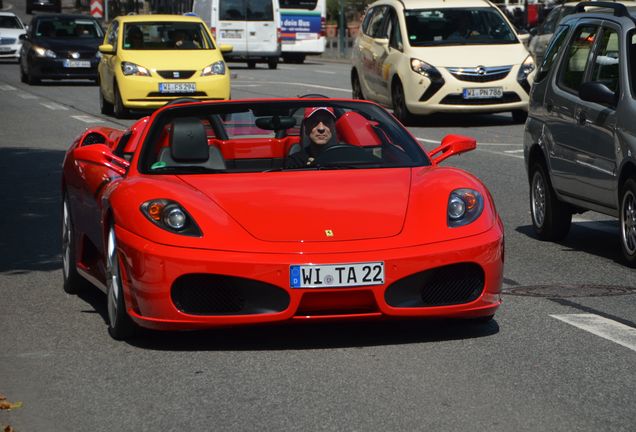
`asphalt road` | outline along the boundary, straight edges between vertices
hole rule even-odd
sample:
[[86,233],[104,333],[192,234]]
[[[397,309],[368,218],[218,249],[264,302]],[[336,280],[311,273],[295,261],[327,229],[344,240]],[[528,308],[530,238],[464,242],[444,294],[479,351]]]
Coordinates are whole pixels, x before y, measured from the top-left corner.
[[[477,137],[479,149],[444,162],[473,171],[490,188],[506,228],[505,300],[494,321],[484,326],[445,321],[380,324],[342,324],[252,328],[185,333],[153,333],[130,343],[115,342],[107,335],[105,297],[96,289],[75,297],[63,293],[60,248],[60,167],[66,147],[89,125],[127,126],[135,120],[119,120],[99,114],[97,88],[86,82],[48,82],[36,87],[20,83],[17,64],[0,63],[0,351],[0,393],[21,407],[0,411],[0,427],[11,425],[18,431],[351,430],[636,431],[636,272],[621,265],[617,221],[592,213],[578,215],[569,236],[562,243],[543,243],[533,238],[528,207],[528,186],[521,153],[523,126],[512,124],[510,114],[435,116],[424,119],[412,131],[429,150],[446,134],[458,133]],[[282,64],[275,72],[262,65],[253,71],[232,63],[232,98],[283,96],[318,93],[333,97],[350,95],[349,65],[312,59],[303,65]]]

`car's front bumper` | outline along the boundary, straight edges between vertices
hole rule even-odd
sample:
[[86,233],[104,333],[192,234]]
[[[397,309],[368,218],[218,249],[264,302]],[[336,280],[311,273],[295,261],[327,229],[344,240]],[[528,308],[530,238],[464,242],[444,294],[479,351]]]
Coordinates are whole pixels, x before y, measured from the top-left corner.
[[[148,77],[128,76],[118,75],[117,79],[123,104],[126,108],[133,109],[153,109],[161,107],[166,103],[177,98],[192,98],[202,100],[228,100],[230,97],[230,73],[228,69],[224,75],[214,75],[203,77],[195,75],[187,79],[158,79],[154,77]],[[160,93],[160,83],[194,83],[197,90],[193,93]]]
[[[352,253],[324,254],[262,254],[190,249],[162,245],[151,242],[120,227],[116,227],[128,312],[135,322],[144,327],[163,330],[204,328],[292,321],[322,320],[447,317],[454,318],[474,318],[493,315],[501,303],[501,288],[503,272],[503,230],[499,223],[486,232],[469,238],[413,247]],[[384,261],[385,284],[352,288],[302,289],[290,288],[290,265],[297,264],[354,263]],[[455,268],[454,265],[477,269],[483,276],[479,290],[468,301],[443,305],[421,306],[418,294],[409,300],[409,291],[420,292],[428,287],[405,283],[406,277],[438,268]],[[231,311],[186,313],[176,305],[176,285],[186,291],[192,287],[195,298],[187,301],[203,300],[214,290],[227,289],[217,296],[217,300],[224,303],[234,301],[223,296],[233,292],[228,280],[238,281],[242,286],[249,285],[244,303],[251,306]],[[219,285],[194,282],[211,276],[218,277]],[[449,288],[456,284],[452,272],[446,272]],[[387,289],[406,290],[397,297],[387,293]],[[197,287],[175,283],[186,279]]]
[[20,53],[21,43],[12,43],[10,44],[0,44],[0,59],[12,59],[16,60],[20,58]]
[[98,62],[97,58],[82,61],[90,61],[90,67],[65,67],[65,59],[40,57],[33,56],[30,60],[29,65],[29,72],[34,78],[41,79],[85,79],[96,80],[98,77],[97,68]]
[[[412,71],[409,72],[409,79],[405,80],[404,89],[406,106],[411,113],[424,115],[434,113],[487,113],[520,110],[528,111],[531,81],[517,79],[519,65],[515,65],[510,71],[506,77],[502,79],[482,82],[468,81],[458,79],[444,68],[440,68],[441,78],[431,80]],[[487,88],[500,88],[504,94],[500,97],[477,99],[469,99],[464,97],[464,89],[484,89]]]

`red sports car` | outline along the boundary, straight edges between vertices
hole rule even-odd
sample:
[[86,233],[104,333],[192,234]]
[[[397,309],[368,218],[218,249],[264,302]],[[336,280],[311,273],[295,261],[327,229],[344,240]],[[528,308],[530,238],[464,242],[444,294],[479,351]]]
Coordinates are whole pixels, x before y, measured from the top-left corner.
[[427,154],[414,138],[390,113],[372,102],[310,97],[304,98],[193,102],[179,101],[161,108],[124,131],[103,126],[89,129],[76,139],[65,156],[62,182],[64,289],[73,294],[90,282],[107,293],[109,332],[116,340],[130,337],[139,326],[159,330],[191,329],[291,321],[433,317],[491,319],[500,304],[504,254],[503,226],[489,192],[479,179],[461,169],[439,166],[449,156],[474,149],[477,143],[471,138],[455,135],[446,136],[439,147]]

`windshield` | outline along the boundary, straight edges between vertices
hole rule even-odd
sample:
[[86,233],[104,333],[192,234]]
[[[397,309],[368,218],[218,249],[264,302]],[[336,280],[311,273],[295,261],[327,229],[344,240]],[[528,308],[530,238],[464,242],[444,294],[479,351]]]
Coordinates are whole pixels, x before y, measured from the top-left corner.
[[36,32],[36,36],[41,37],[68,38],[84,38],[88,39],[103,38],[103,32],[98,22],[90,18],[70,19],[62,19],[51,17],[53,18],[40,19],[37,23]]
[[499,11],[494,8],[443,8],[435,9],[404,10],[404,13],[409,42],[411,46],[432,46],[478,44],[509,44],[518,42],[514,33]]
[[17,17],[11,16],[0,16],[0,28],[15,29],[22,29],[23,27],[21,23]]
[[300,99],[291,101],[238,101],[219,103],[201,103],[171,107],[157,113],[143,146],[139,168],[141,172],[152,174],[222,174],[229,173],[340,169],[372,169],[423,166],[431,164],[426,154],[410,134],[384,109],[369,103],[333,100]]
[[134,23],[125,23],[123,33],[124,37],[123,44],[123,49],[130,50],[197,50],[214,49],[214,45],[208,35],[203,23],[195,22],[136,22]]

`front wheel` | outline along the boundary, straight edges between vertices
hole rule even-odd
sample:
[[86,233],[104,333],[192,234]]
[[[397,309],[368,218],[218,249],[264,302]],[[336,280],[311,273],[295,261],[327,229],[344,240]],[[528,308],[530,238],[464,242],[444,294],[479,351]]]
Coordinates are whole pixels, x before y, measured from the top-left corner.
[[530,178],[530,207],[533,226],[536,233],[541,240],[561,240],[567,236],[571,223],[572,213],[568,205],[558,200],[552,186],[545,167],[542,163],[536,163],[532,166]]
[[406,105],[404,91],[401,82],[397,81],[392,85],[392,92],[393,112],[395,116],[403,125],[407,126],[411,124],[414,120],[414,116],[410,113]]
[[353,71],[351,78],[352,96],[353,99],[357,99],[361,100],[365,99],[363,93],[361,86],[360,80],[356,71]]
[[621,247],[624,259],[629,266],[636,267],[636,181],[632,179],[628,179],[623,185],[621,189],[620,202],[620,217],[621,239]]
[[63,274],[63,288],[66,293],[71,294],[76,294],[89,286],[89,282],[82,277],[78,272],[76,266],[76,249],[73,224],[68,200],[65,195],[63,199],[62,220],[62,252]]
[[98,91],[99,91],[100,112],[106,115],[112,115],[114,110],[114,108],[113,104],[107,101],[104,97],[101,87],[100,87]]
[[107,243],[106,260],[107,294],[107,305],[109,322],[108,327],[109,334],[116,340],[124,340],[134,335],[137,329],[137,327],[128,314],[126,310],[126,306],[123,291],[119,257],[117,251],[117,242],[115,234],[114,226],[111,226],[108,235]]
[[268,60],[268,67],[270,70],[274,70],[277,69],[278,62],[278,58],[272,58]]

